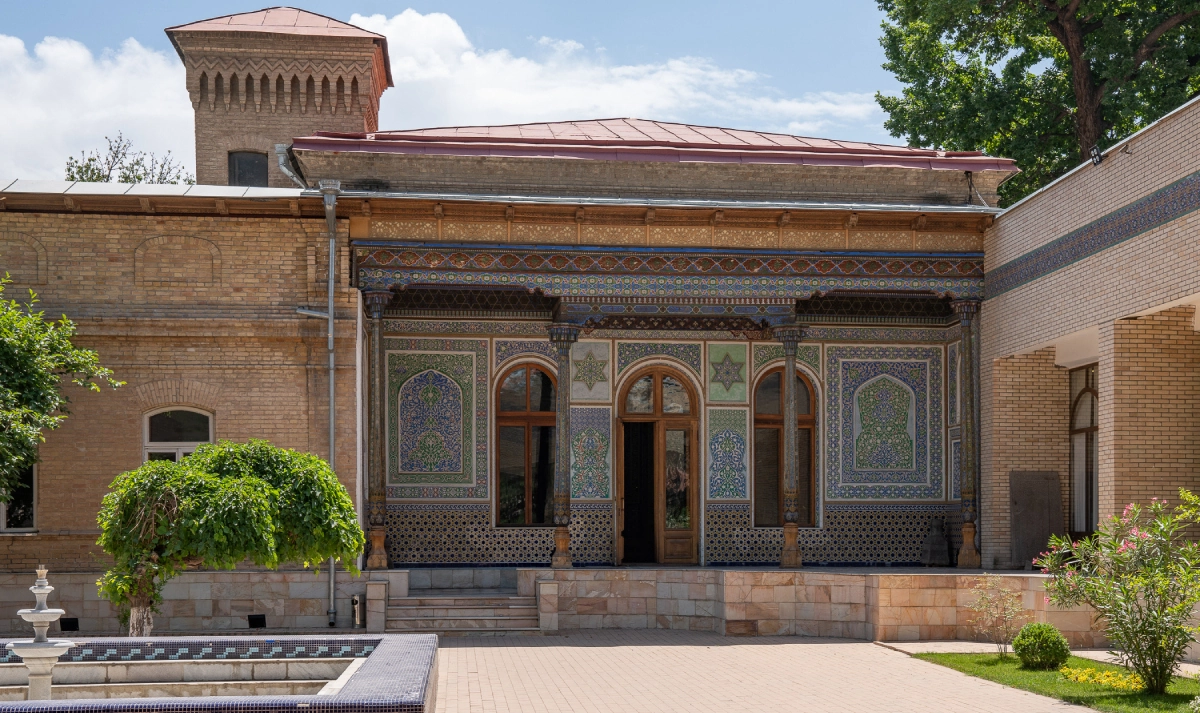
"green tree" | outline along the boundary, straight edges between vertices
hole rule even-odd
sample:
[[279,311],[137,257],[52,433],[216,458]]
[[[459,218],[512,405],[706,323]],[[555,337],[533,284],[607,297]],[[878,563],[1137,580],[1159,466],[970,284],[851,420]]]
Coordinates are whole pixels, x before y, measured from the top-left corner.
[[106,136],[107,150],[102,154],[96,151],[84,152],[78,158],[68,157],[65,173],[66,180],[90,182],[146,183],[153,184],[195,184],[194,176],[186,172],[183,166],[176,162],[169,151],[161,159],[152,153],[132,151],[132,143],[119,132],[115,140]]
[[111,370],[101,366],[96,352],[74,346],[75,325],[64,316],[56,321],[45,321],[43,312],[34,310],[36,295],[31,291],[25,305],[3,297],[4,289],[11,281],[6,276],[0,279],[0,502],[10,501],[22,471],[32,466],[38,459],[38,447],[44,440],[44,431],[58,428],[68,415],[68,398],[62,389],[64,380],[98,392],[102,383],[116,388],[124,383],[114,380]]
[[226,441],[203,445],[179,462],[152,461],[115,478],[97,516],[102,533],[98,543],[115,561],[99,582],[100,593],[128,615],[130,636],[149,636],[164,584],[188,567],[231,569],[244,560],[272,569],[285,561],[316,567],[326,558],[340,559],[349,571],[358,574],[354,563],[365,542],[351,499],[327,463],[314,455],[278,448],[260,439],[241,444]]
[[1093,146],[1104,149],[1200,92],[1200,0],[876,0],[889,19],[883,23],[884,66],[905,85],[901,96],[876,95],[878,103],[887,112],[886,129],[916,146],[983,151],[1016,159],[1023,172],[1002,186],[1002,200],[1007,206],[1087,159]]

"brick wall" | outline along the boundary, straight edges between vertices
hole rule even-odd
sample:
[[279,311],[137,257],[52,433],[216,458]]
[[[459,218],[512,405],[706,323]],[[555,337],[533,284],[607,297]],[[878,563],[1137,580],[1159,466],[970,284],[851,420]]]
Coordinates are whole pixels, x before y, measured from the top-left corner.
[[989,435],[991,440],[990,461],[982,470],[983,528],[983,566],[1013,566],[1010,554],[1011,519],[1008,507],[989,507],[1009,503],[1009,474],[1014,471],[1051,471],[1059,473],[1064,509],[1064,523],[1067,519],[1069,456],[1069,391],[1068,370],[1054,366],[1054,349],[1045,349],[1032,353],[995,359],[991,373],[993,399]]
[[[325,321],[298,317],[293,310],[300,305],[324,305],[326,237],[322,220],[0,213],[0,235],[21,234],[35,240],[45,253],[44,285],[28,277],[5,292],[19,298],[28,286],[36,290],[48,315],[65,314],[78,324],[77,344],[92,349],[126,386],[98,393],[68,386],[71,414],[60,429],[47,433],[37,472],[36,535],[0,535],[0,570],[28,571],[41,562],[55,571],[93,571],[104,566],[104,557],[95,546],[97,510],[111,480],[142,461],[144,413],[167,406],[189,406],[211,413],[216,437],[242,441],[254,437],[328,457]],[[345,269],[337,294],[337,473],[353,497],[357,497],[355,330],[359,291],[347,286]]]
[[1200,398],[1200,335],[1193,329],[1194,307],[1186,305],[1139,318],[1118,320],[1101,326],[1099,373],[1099,503],[1101,520],[1120,512],[1128,502],[1145,503],[1155,497],[1178,502],[1178,488],[1200,488],[1200,417],[1196,411]]

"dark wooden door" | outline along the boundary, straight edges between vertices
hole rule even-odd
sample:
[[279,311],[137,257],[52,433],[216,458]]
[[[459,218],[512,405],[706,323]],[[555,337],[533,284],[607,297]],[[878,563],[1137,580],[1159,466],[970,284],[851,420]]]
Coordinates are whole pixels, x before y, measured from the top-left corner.
[[629,422],[623,424],[624,465],[623,472],[623,519],[622,528],[623,552],[622,561],[628,563],[656,563],[655,514],[656,510],[655,463],[655,422]]

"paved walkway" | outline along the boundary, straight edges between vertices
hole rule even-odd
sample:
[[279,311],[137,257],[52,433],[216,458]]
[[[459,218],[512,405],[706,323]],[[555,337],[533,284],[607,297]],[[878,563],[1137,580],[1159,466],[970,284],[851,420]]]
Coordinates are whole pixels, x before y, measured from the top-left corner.
[[932,710],[1041,713],[1088,710],[971,677],[868,642],[788,637],[742,639],[697,632],[607,630],[546,637],[445,637],[440,640],[437,712],[442,713],[630,713],[855,712],[927,713]]

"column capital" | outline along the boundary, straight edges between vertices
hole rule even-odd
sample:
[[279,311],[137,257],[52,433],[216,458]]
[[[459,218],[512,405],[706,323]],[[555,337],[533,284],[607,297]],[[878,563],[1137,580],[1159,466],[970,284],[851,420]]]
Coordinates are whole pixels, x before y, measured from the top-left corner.
[[548,327],[549,340],[564,354],[569,352],[570,345],[577,341],[581,330],[578,326],[569,324],[555,323]]
[[389,290],[364,290],[362,294],[366,304],[368,315],[371,319],[381,319],[383,315],[384,310],[393,297],[393,293]]
[[775,339],[783,344],[785,356],[795,356],[797,348],[803,337],[803,329],[800,325],[792,324],[776,326],[773,330],[773,335]]
[[976,299],[956,299],[951,302],[951,306],[961,319],[972,319],[978,314],[980,307],[980,300]]

